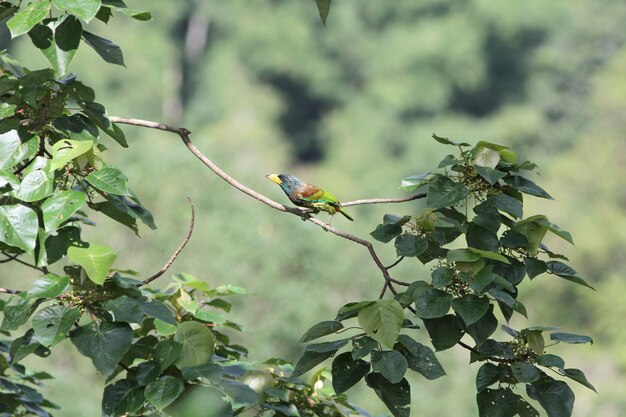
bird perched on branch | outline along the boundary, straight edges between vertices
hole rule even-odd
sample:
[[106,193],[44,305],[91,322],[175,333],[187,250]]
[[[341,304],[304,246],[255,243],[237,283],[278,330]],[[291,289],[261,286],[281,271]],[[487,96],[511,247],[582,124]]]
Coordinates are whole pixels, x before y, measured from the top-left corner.
[[314,185],[308,184],[294,176],[289,174],[271,174],[266,176],[269,179],[279,185],[291,201],[298,206],[307,208],[316,214],[320,211],[325,211],[330,214],[329,221],[336,212],[339,212],[350,221],[354,220],[349,214],[344,211],[341,204],[333,195]]

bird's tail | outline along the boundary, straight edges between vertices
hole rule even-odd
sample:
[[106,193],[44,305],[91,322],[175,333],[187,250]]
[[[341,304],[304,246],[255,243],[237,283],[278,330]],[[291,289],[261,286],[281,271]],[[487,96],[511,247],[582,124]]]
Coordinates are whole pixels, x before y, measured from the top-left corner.
[[340,207],[338,211],[345,217],[349,220],[352,221],[354,221],[354,219],[345,211],[341,208]]

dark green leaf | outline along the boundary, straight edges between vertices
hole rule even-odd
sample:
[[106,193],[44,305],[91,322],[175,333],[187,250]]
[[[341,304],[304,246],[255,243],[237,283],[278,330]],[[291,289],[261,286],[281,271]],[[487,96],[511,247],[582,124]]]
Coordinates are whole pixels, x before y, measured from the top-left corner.
[[48,357],[51,353],[48,348],[40,344],[38,339],[34,333],[35,330],[29,329],[24,335],[15,339],[11,345],[9,353],[10,357],[10,364],[16,364],[25,357],[33,353],[41,357]]
[[138,301],[123,294],[122,296],[108,301],[103,304],[103,307],[107,310],[113,313],[114,320],[118,322],[136,323],[141,324],[144,317],[144,312]]
[[232,379],[222,378],[219,382],[220,387],[232,400],[234,406],[244,406],[257,403],[259,400],[259,394],[248,385]]
[[522,362],[515,362],[511,364],[512,372],[514,376],[519,382],[526,383],[531,383],[536,381],[540,379],[541,374],[539,370],[535,366],[530,363]]
[[503,235],[500,240],[500,245],[505,248],[515,249],[522,248],[528,248],[530,244],[526,236],[520,233],[516,232],[512,230],[507,230]]
[[565,363],[563,359],[556,355],[550,354],[544,354],[537,357],[537,364],[542,366],[549,367],[554,367],[562,369],[565,367]]
[[438,267],[431,273],[432,279],[432,285],[436,288],[441,289],[448,285],[452,282],[454,275],[454,270],[450,268],[446,267]]
[[597,392],[595,388],[587,379],[585,375],[581,370],[572,368],[569,368],[560,370],[560,374],[569,378],[596,392]]
[[507,175],[505,172],[502,172],[487,166],[483,166],[475,165],[476,172],[490,184],[493,185],[497,183],[502,178]]
[[50,347],[54,346],[66,338],[73,325],[79,320],[81,313],[79,309],[75,308],[69,308],[63,305],[57,304],[42,309],[33,316],[32,325],[39,341],[42,345]]
[[482,258],[478,253],[471,251],[467,249],[455,249],[447,251],[447,260],[450,262],[473,262],[477,261]]
[[53,67],[58,75],[63,75],[67,73],[67,69],[75,54],[80,42],[82,31],[82,26],[79,20],[70,14],[57,21],[51,21],[47,26],[39,25],[36,26],[28,33],[37,48],[38,48]]
[[182,344],[170,339],[166,339],[159,342],[156,346],[154,350],[154,358],[158,363],[161,369],[164,370],[166,369],[180,357],[182,350]]
[[106,167],[92,172],[84,179],[96,188],[106,193],[110,193],[116,195],[128,195],[129,192],[126,186],[127,177],[124,176],[118,169],[110,167]]
[[342,321],[351,318],[356,317],[359,311],[366,307],[367,307],[375,303],[374,301],[362,301],[360,302],[355,302],[349,303],[345,305],[340,308],[336,317],[336,321]]
[[442,317],[433,319],[424,319],[423,321],[431,339],[431,341],[436,351],[444,350],[453,347],[460,340],[464,333],[457,323],[457,318],[453,315],[447,315]]
[[293,371],[291,375],[293,378],[298,377],[306,372],[310,370],[325,360],[334,355],[336,351],[317,352],[309,351],[305,351],[296,364]]
[[529,397],[539,402],[542,407],[546,410],[548,417],[571,417],[575,397],[574,394],[565,382],[552,380],[545,382],[538,382],[526,385],[526,390]]
[[563,263],[558,261],[550,261],[546,263],[548,271],[564,279],[595,290],[596,289],[591,286],[583,279],[578,276],[575,270]]
[[543,261],[533,257],[524,257],[524,263],[526,267],[526,270],[530,279],[532,279],[541,274],[547,271],[548,267],[547,268],[547,263]]
[[359,311],[358,320],[359,324],[369,336],[386,346],[391,348],[395,343],[400,331],[404,318],[404,314],[402,306],[396,301],[391,299],[379,300]]
[[490,303],[488,297],[479,297],[472,294],[468,294],[459,298],[455,298],[450,303],[455,312],[459,314],[467,326],[470,325],[477,321],[488,311]]
[[498,324],[498,320],[493,313],[493,305],[490,305],[488,310],[486,314],[481,317],[478,321],[466,327],[466,332],[473,338],[475,342],[477,347],[479,347],[494,333],[497,328]]
[[326,27],[326,23],[330,8],[331,0],[316,0],[318,11],[322,22]]
[[331,321],[323,321],[315,325],[306,331],[300,339],[300,343],[304,343],[335,332],[343,328],[343,325],[338,321],[333,320]]
[[199,378],[203,378],[213,382],[216,382],[222,377],[223,373],[222,367],[214,363],[208,363],[193,367],[182,368],[181,370],[183,378],[187,381],[193,381]]
[[515,299],[509,294],[504,291],[496,289],[493,289],[488,292],[492,296],[497,300],[512,308],[514,310],[521,314],[525,317],[527,317],[527,313],[524,305]]
[[488,259],[490,259],[505,263],[506,264],[510,264],[510,261],[504,256],[499,253],[492,251],[469,247],[467,250],[473,253],[478,254],[482,257]]
[[38,225],[37,213],[30,208],[22,205],[6,205],[0,207],[0,241],[12,246],[23,250],[29,253],[33,253],[36,244]]
[[171,325],[177,325],[176,319],[173,313],[167,306],[167,305],[160,301],[155,299],[151,299],[149,300],[140,300],[139,302],[144,313],[149,317],[158,319],[162,321]]
[[117,256],[114,250],[103,245],[90,244],[88,248],[70,247],[68,250],[68,256],[70,260],[79,265],[85,270],[90,280],[99,285],[103,284]]
[[402,379],[399,383],[392,384],[381,374],[373,372],[366,376],[365,379],[368,386],[372,388],[387,407],[390,410],[394,417],[409,417],[410,413],[411,398],[410,393],[410,387],[406,379]]
[[321,353],[326,352],[332,351],[336,351],[346,345],[350,341],[350,337],[338,340],[329,342],[325,342],[307,345],[305,350],[308,351]]
[[144,404],[144,394],[143,387],[138,387],[130,380],[124,379],[107,386],[104,390],[101,406],[103,417],[117,417],[127,413],[131,413],[138,410]]
[[346,352],[337,356],[332,363],[332,382],[333,388],[338,395],[344,392],[361,380],[370,370],[370,364],[362,359],[353,359],[351,352]]
[[151,382],[157,379],[160,375],[160,368],[158,364],[154,361],[148,361],[144,362],[140,362],[135,369],[135,376],[139,385],[146,385]]
[[28,293],[28,297],[43,298],[54,298],[61,294],[69,284],[69,276],[58,276],[54,274],[48,273],[34,281],[32,286]]
[[521,201],[507,194],[502,193],[491,197],[487,200],[493,203],[496,208],[501,211],[509,214],[516,218],[523,218],[523,206]]
[[384,243],[386,243],[390,241],[398,236],[402,233],[402,226],[395,224],[382,224],[377,226],[375,230],[370,233],[373,238]]
[[430,348],[415,341],[405,334],[399,336],[398,340],[399,344],[395,348],[406,358],[409,368],[419,373],[426,378],[430,380],[436,379],[446,374],[443,368],[439,362],[434,352]]
[[86,195],[84,192],[74,191],[60,191],[47,198],[41,206],[41,211],[42,209],[45,230],[48,232],[55,230],[63,223],[67,221],[86,201]]
[[107,377],[113,373],[123,355],[127,352],[131,345],[133,338],[133,333],[129,325],[125,323],[117,323],[105,322],[97,323],[93,322],[74,330],[69,334],[72,342],[82,354],[90,358],[97,369],[100,373]]
[[476,386],[478,393],[497,382],[507,374],[505,368],[497,366],[493,364],[489,363],[484,363],[480,368],[477,373],[476,380]]
[[402,380],[408,367],[407,359],[399,352],[395,350],[387,351],[382,351],[376,350],[371,353],[371,362],[373,371],[378,372],[386,378],[387,380],[393,384],[398,383]]
[[407,257],[416,257],[423,253],[427,249],[428,245],[428,241],[424,238],[416,235],[410,234],[405,233],[397,237],[395,241],[396,252],[398,257],[404,256]]
[[447,138],[443,137],[441,137],[433,133],[432,136],[436,141],[442,144],[451,145],[461,147],[466,147],[470,146],[470,144],[462,142],[454,142]]
[[173,340],[183,345],[180,356],[176,362],[176,365],[179,369],[201,365],[208,362],[213,354],[215,339],[211,331],[204,325],[197,322],[190,321],[179,324],[179,325]]
[[505,182],[515,189],[526,194],[548,199],[553,199],[547,192],[537,185],[532,181],[526,178],[519,176],[510,175],[504,178]]
[[518,405],[521,398],[519,395],[515,394],[508,388],[501,388],[497,389],[486,389],[478,393],[476,397],[479,410],[479,417],[512,417],[516,415],[518,411]]
[[562,342],[570,344],[581,344],[588,343],[593,344],[593,341],[591,337],[587,336],[568,333],[551,333],[550,336],[551,340],[556,341]]
[[453,205],[455,203],[462,200],[467,196],[469,191],[463,184],[454,182],[454,181],[447,177],[442,175],[437,175],[437,177],[428,184],[427,201],[427,206],[433,208],[440,208]]
[[471,247],[482,250],[497,253],[499,249],[499,241],[496,233],[488,229],[471,222],[468,227],[466,238],[467,245]]
[[163,376],[157,380],[147,385],[144,394],[146,400],[159,410],[161,410],[170,404],[180,396],[184,388],[183,381],[179,378],[167,375],[168,376]]
[[98,36],[87,31],[83,31],[82,36],[86,43],[95,50],[95,52],[103,58],[106,62],[123,66],[125,65],[122,51],[120,47],[109,40]]
[[352,357],[354,360],[362,358],[368,355],[375,349],[378,347],[378,342],[368,336],[363,336],[352,340],[353,349],[351,353]]
[[435,318],[444,316],[450,310],[450,303],[452,299],[452,295],[440,290],[434,288],[422,281],[423,285],[417,288],[415,294],[415,304],[417,316],[421,318]]
[[42,21],[49,13],[50,5],[49,0],[39,0],[31,3],[22,10],[17,13],[5,23],[10,31],[12,39],[27,32],[31,29],[38,23]]
[[3,311],[3,319],[2,326],[0,326],[0,330],[15,330],[25,323],[37,308],[40,302],[20,294],[19,295],[11,296],[4,306]]

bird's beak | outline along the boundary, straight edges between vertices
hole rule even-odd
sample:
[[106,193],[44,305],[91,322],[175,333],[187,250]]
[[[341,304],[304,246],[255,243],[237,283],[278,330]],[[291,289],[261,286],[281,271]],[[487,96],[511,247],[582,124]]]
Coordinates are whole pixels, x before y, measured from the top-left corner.
[[266,179],[267,178],[279,185],[282,183],[282,182],[278,176],[279,175],[273,174],[270,174],[266,175]]

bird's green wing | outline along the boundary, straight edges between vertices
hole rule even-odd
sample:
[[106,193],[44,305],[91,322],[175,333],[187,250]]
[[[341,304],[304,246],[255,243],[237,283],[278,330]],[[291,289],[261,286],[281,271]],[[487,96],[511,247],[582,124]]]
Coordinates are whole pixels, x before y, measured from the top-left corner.
[[339,204],[339,202],[334,196],[320,188],[316,187],[311,187],[299,194],[300,199],[305,201],[309,203],[320,203],[335,204]]

